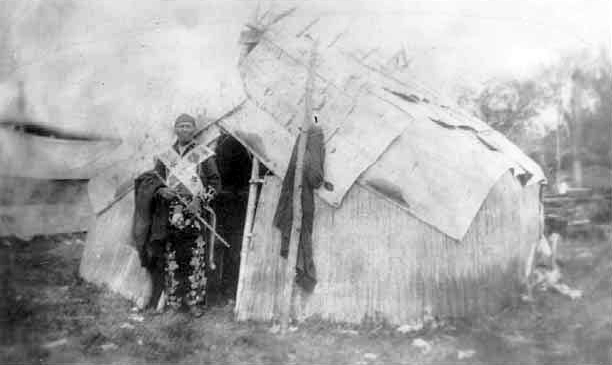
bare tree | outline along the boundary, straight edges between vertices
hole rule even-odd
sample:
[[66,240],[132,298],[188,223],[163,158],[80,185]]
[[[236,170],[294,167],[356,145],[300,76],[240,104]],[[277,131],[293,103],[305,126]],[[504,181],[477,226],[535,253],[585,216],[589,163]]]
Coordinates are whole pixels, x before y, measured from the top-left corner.
[[[544,161],[557,161],[551,170],[572,169],[574,181],[579,186],[582,182],[582,164],[612,167],[612,144],[610,140],[612,132],[612,65],[608,51],[602,50],[598,53],[583,51],[567,54],[556,64],[541,70],[527,79],[519,80],[490,80],[480,92],[466,89],[460,97],[458,103],[501,132],[527,151],[538,150],[542,152]],[[547,134],[537,135],[531,127],[538,124],[545,110],[553,110],[558,116],[555,124]]]

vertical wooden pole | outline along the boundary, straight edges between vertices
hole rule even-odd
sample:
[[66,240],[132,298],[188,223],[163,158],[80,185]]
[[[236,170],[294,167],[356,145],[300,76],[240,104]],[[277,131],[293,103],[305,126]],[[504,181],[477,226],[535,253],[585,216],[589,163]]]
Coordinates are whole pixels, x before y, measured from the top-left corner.
[[304,119],[300,131],[297,151],[293,193],[293,213],[292,226],[287,259],[284,287],[281,298],[281,307],[280,330],[281,334],[286,333],[290,319],[291,307],[291,302],[295,278],[295,269],[297,258],[298,245],[300,240],[302,220],[302,207],[301,203],[304,162],[304,157],[307,143],[308,133],[312,123],[312,95],[314,80],[314,71],[316,55],[317,42],[315,42],[311,51],[308,68],[308,74],[306,82],[305,99],[305,108]]
[[245,221],[243,232],[240,259],[239,278],[236,293],[235,315],[238,317],[238,312],[240,308],[242,292],[244,284],[244,280],[246,265],[245,259],[250,248],[256,203],[258,191],[259,177],[259,161],[253,155],[249,190]]
[[563,112],[562,103],[559,99],[558,111],[557,126],[555,136],[556,134],[556,145],[555,154],[556,158],[555,175],[555,191],[559,192],[558,191],[561,178],[561,154],[560,145],[561,141],[560,137],[561,121],[563,117]]
[[580,152],[580,148],[582,132],[582,118],[581,107],[582,97],[581,85],[577,84],[581,82],[578,69],[576,70],[572,76],[572,86],[571,101],[570,105],[571,109],[571,122],[573,125],[571,137],[572,144],[573,164],[573,171],[574,185],[577,187],[582,187],[582,168]]

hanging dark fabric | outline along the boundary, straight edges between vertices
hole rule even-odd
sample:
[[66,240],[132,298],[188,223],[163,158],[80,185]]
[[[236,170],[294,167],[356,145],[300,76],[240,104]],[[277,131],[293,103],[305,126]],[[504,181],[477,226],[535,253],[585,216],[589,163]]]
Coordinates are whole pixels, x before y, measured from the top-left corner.
[[[302,206],[302,228],[299,241],[296,268],[296,282],[307,291],[312,291],[316,283],[316,272],[312,252],[312,237],[314,214],[314,190],[320,187],[324,181],[324,164],[325,154],[323,133],[321,127],[313,126],[308,133],[306,149],[304,160],[304,175],[301,198]],[[295,172],[296,168],[298,137],[295,144],[287,171],[283,181],[281,192],[274,218],[273,223],[281,232],[281,256],[287,258],[293,217],[293,193]]]

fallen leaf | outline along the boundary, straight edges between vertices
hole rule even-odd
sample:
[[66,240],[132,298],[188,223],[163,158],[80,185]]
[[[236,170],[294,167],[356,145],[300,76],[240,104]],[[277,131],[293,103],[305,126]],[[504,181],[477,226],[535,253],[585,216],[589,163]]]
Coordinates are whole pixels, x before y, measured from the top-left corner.
[[42,345],[43,348],[50,349],[57,347],[62,346],[68,343],[68,342],[66,338],[63,338],[61,339],[49,342],[46,343]]
[[379,356],[373,353],[366,353],[362,356],[365,356],[363,357],[369,360],[376,360],[378,357]]
[[473,357],[476,353],[475,350],[470,349],[468,350],[458,350],[457,356],[459,360],[466,359]]
[[130,330],[135,328],[132,324],[125,322],[120,325],[120,328],[125,329],[130,329]]
[[356,335],[360,334],[357,332],[359,331],[348,329],[343,329],[336,331],[341,334]]
[[105,351],[110,350],[114,350],[118,348],[118,346],[116,344],[112,343],[108,343],[101,345],[101,349]]
[[141,315],[133,314],[129,316],[129,319],[135,321],[139,322],[143,322],[144,321],[144,317]]
[[522,294],[521,297],[520,296],[522,302],[529,303],[534,302],[534,298],[531,296],[526,294]]
[[529,343],[530,341],[529,339],[525,337],[518,333],[513,333],[515,334],[510,334],[502,336],[513,346],[517,346]]
[[426,341],[420,338],[417,338],[412,341],[412,346],[419,348],[423,353],[427,353],[431,351],[431,345]]
[[415,332],[420,330],[423,329],[423,324],[419,322],[420,323],[410,324],[405,324],[397,328],[397,331],[403,334],[411,332]]

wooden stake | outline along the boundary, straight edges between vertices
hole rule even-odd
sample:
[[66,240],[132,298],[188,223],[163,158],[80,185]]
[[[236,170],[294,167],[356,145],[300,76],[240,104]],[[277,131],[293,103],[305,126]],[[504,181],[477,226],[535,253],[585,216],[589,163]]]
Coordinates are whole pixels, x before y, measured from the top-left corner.
[[317,42],[315,42],[311,51],[308,69],[308,75],[306,84],[305,99],[305,110],[303,123],[300,130],[299,139],[297,150],[293,195],[293,216],[291,233],[288,251],[284,286],[281,298],[281,312],[280,331],[281,335],[285,334],[287,330],[290,318],[291,308],[291,302],[295,278],[295,268],[297,260],[297,254],[302,225],[302,208],[301,201],[305,153],[307,144],[308,132],[312,123],[312,95],[314,80],[314,71],[316,55]]
[[235,315],[238,315],[238,311],[240,308],[240,303],[241,293],[243,289],[243,283],[245,272],[245,259],[250,248],[256,203],[259,180],[259,161],[253,156],[247,207],[241,247],[239,278],[236,293]]
[[555,133],[556,137],[556,143],[555,156],[556,160],[555,173],[555,191],[559,192],[558,191],[559,186],[561,178],[561,166],[560,137],[561,121],[563,117],[563,112],[561,99],[559,99],[558,106],[557,128]]
[[580,110],[582,106],[580,105],[582,92],[577,84],[579,81],[577,77],[573,77],[572,83],[571,104],[570,102],[571,112],[570,110],[573,127],[571,130],[571,134],[573,162],[573,169],[574,187],[582,187],[583,180],[582,167],[580,152],[582,133],[582,114]]

